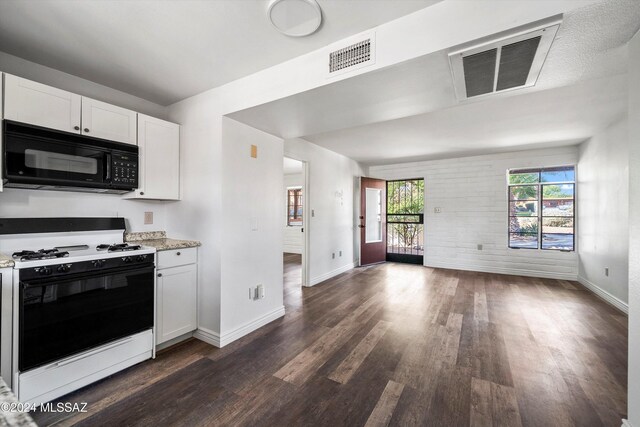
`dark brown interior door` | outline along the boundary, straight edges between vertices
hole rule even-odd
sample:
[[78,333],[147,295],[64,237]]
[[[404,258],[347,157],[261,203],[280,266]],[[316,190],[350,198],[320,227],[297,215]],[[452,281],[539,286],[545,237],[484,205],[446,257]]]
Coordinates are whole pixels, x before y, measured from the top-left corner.
[[360,246],[360,266],[383,262],[386,258],[386,181],[372,178],[361,177],[360,218],[361,241]]

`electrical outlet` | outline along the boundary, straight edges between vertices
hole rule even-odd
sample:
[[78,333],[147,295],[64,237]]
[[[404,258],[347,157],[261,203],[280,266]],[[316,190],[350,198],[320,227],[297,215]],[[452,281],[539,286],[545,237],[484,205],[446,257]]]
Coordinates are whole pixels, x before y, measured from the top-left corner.
[[438,214],[441,213],[441,208],[439,207],[435,207],[434,209],[434,213]]
[[479,251],[483,250],[483,245],[481,244],[477,244],[477,250],[481,250]]
[[144,212],[144,224],[153,224],[153,212]]
[[605,276],[609,277],[607,276],[609,276],[609,268],[607,267],[605,267]]

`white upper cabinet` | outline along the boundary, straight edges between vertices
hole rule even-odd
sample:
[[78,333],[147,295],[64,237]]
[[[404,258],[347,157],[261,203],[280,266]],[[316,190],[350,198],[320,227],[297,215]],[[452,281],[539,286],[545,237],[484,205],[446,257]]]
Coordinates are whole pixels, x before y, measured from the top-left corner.
[[82,97],[82,133],[86,135],[104,139],[126,143],[135,145],[137,137],[136,127],[137,113],[133,111],[92,99],[86,97]]
[[180,192],[179,168],[180,164],[180,129],[179,125],[138,113],[139,176],[139,188],[127,198],[134,198],[168,200],[179,200]]
[[81,125],[81,96],[59,89],[48,86],[11,75],[5,74],[4,118],[6,119],[40,126],[75,133],[80,133]]

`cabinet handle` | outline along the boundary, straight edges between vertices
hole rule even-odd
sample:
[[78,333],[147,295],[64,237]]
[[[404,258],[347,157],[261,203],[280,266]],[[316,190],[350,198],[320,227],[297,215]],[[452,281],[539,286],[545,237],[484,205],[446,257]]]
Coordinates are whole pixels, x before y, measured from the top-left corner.
[[158,273],[157,276],[158,277],[162,277],[162,273]]
[[80,127],[78,126],[74,126],[74,130],[80,130]]
[[84,132],[90,133],[88,132],[90,131],[89,128],[84,128]]
[[181,252],[176,252],[176,255],[179,256],[181,255]]
[[141,196],[145,194],[144,193],[142,190],[140,193]]

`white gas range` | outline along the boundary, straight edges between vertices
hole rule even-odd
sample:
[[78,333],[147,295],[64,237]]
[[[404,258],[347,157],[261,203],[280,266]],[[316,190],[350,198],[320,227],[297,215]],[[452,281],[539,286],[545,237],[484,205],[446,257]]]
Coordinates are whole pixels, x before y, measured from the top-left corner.
[[154,357],[155,293],[155,249],[123,242],[125,224],[123,218],[70,218],[0,219],[0,251],[13,257],[15,264],[10,285],[3,280],[2,297],[1,358],[2,376],[11,386],[20,401],[34,403],[47,402],[148,358]]

